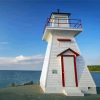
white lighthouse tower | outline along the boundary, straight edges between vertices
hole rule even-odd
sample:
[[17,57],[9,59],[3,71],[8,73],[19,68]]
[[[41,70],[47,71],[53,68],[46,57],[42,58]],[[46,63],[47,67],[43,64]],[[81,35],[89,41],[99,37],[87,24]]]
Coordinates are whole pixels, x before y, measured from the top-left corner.
[[82,28],[81,21],[78,19],[70,19],[70,13],[64,13],[57,11],[59,12],[52,12],[50,16],[50,18],[48,18],[45,28],[43,36],[43,40],[44,40],[48,43],[46,52],[45,56],[42,70],[40,80],[40,85],[44,92],[47,93],[63,93],[69,96],[83,96],[87,93],[94,94],[96,93],[96,88],[95,84],[87,67],[85,63],[81,53],[79,49],[76,41],[75,38],[81,31],[82,33]]

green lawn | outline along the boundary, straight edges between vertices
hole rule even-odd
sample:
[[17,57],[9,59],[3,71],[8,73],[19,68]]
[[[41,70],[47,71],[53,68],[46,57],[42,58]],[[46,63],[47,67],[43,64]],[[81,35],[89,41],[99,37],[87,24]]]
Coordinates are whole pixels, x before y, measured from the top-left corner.
[[89,65],[87,66],[89,70],[90,71],[100,71],[100,65]]

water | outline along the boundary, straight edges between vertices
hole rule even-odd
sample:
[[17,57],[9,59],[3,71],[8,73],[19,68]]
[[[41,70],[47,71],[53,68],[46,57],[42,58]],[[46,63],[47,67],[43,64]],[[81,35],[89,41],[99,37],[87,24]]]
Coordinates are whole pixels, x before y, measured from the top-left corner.
[[20,84],[26,83],[32,81],[35,83],[37,83],[39,81],[40,77],[41,71],[20,71],[6,70],[0,70],[0,87],[5,87],[9,86],[13,83]]
[[[39,82],[41,71],[16,71],[4,70],[0,70],[0,87],[6,87],[12,84],[12,83],[21,84],[31,81],[33,81],[35,83]],[[91,72],[91,74],[95,82],[97,87],[100,87],[100,72]]]
[[93,80],[94,80],[97,87],[100,87],[100,72],[91,72],[91,74],[93,78]]

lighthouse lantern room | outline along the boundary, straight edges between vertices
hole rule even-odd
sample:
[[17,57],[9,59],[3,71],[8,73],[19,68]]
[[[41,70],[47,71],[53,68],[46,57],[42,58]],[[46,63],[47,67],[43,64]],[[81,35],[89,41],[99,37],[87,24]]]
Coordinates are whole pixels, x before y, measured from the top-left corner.
[[63,93],[68,96],[84,96],[85,93],[89,93],[94,94],[96,93],[96,88],[95,84],[87,67],[84,61],[84,59],[79,49],[76,41],[75,38],[81,31],[82,33],[82,27],[81,20],[79,19],[70,19],[70,15],[72,14],[68,13],[61,12],[57,11],[59,12],[52,12],[50,16],[51,17],[47,19],[47,22],[44,31],[43,37],[42,39],[48,42],[46,53],[45,56],[42,70],[40,80],[40,85],[44,92],[47,93]]

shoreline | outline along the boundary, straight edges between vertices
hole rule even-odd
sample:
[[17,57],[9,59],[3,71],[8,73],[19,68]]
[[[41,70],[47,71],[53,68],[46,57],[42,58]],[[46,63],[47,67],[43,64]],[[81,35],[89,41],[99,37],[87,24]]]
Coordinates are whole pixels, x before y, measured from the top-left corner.
[[89,71],[92,72],[100,72],[100,71]]

